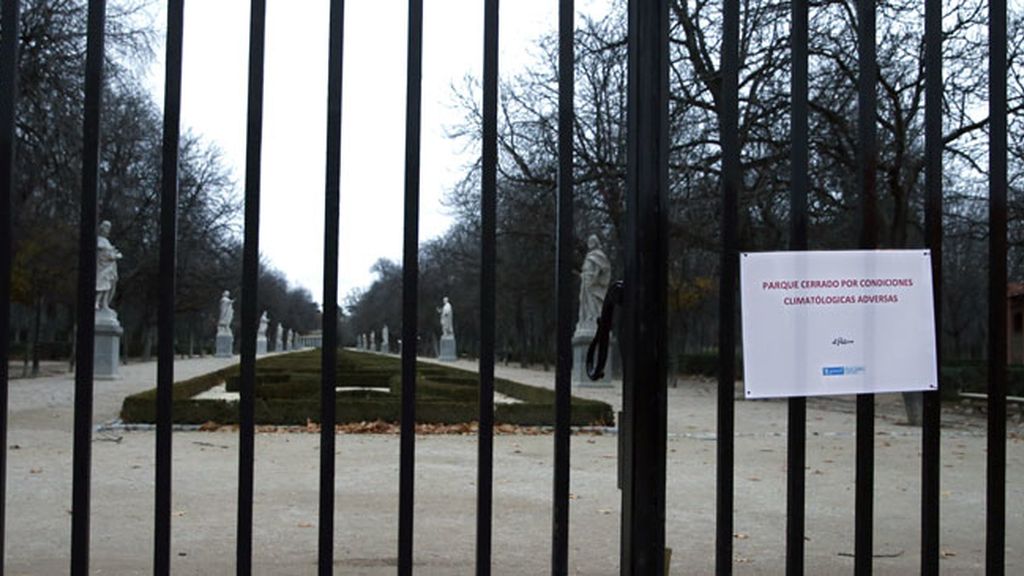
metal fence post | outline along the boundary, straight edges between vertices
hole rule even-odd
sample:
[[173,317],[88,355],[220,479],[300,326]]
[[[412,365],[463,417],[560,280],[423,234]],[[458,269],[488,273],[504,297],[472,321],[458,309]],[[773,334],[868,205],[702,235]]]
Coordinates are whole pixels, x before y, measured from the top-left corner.
[[414,532],[416,401],[416,366],[418,322],[418,281],[420,173],[421,110],[423,11],[423,0],[409,0],[407,73],[404,223],[402,319],[402,368],[399,515],[399,573],[408,576],[413,573]]
[[742,181],[738,127],[739,53],[739,1],[723,0],[723,28],[721,72],[722,84],[720,108],[720,123],[722,158],[722,248],[720,269],[719,312],[719,368],[717,410],[718,419],[717,430],[716,551],[716,572],[721,575],[731,575],[733,560],[734,446],[734,399],[736,350],[735,321],[738,278],[738,240],[737,236],[738,196]]
[[258,311],[259,237],[263,96],[263,80],[265,36],[265,0],[252,0],[250,18],[246,165],[241,317],[240,416],[238,509],[237,513],[237,539],[236,558],[238,575],[250,574],[252,570],[253,500],[254,480],[255,400],[255,360]]
[[[789,249],[797,251],[808,250],[807,230],[808,218],[807,207],[808,185],[808,113],[808,0],[791,0],[792,25],[791,46],[792,60],[791,83],[791,175],[790,228]],[[800,576],[804,573],[806,429],[806,397],[795,397],[788,400],[787,470],[786,572],[788,576]]]
[[626,467],[622,493],[622,547],[620,565],[622,575],[664,574],[667,399],[666,395],[667,359],[666,292],[667,284],[668,108],[668,1],[632,0],[629,4],[628,56],[627,207],[623,325],[624,362],[623,409],[628,414],[625,420]]
[[485,0],[484,11],[483,116],[481,218],[480,343],[479,376],[480,380],[478,473],[476,573],[480,576],[491,574],[493,484],[494,345],[495,339],[496,242],[497,162],[498,64],[499,0]]
[[318,567],[319,575],[333,574],[334,554],[334,513],[336,393],[338,330],[338,244],[340,199],[344,16],[344,0],[332,0],[330,7],[329,32],[328,80],[325,189],[324,204],[324,250],[321,361],[321,402]]
[[171,543],[172,470],[172,404],[174,373],[174,347],[175,315],[178,182],[184,0],[168,0],[166,60],[160,224],[160,285],[158,312],[158,352],[156,453],[154,531],[154,574],[170,575]]
[[2,33],[0,37],[0,213],[0,300],[3,304],[0,310],[0,576],[4,573],[6,529],[6,488],[8,409],[10,301],[12,220],[11,201],[14,184],[15,116],[16,109],[18,72],[17,68],[20,21],[20,0],[4,0],[2,7]]
[[96,259],[97,245],[96,236],[100,146],[100,123],[102,103],[105,9],[105,0],[90,0],[88,7],[88,21],[83,134],[83,147],[78,276],[74,430],[73,459],[71,575],[87,575],[89,570],[92,421],[93,415],[93,372],[94,362]]
[[989,4],[989,108],[990,130],[989,157],[990,185],[989,212],[989,323],[988,327],[989,365],[986,501],[986,574],[999,575],[1005,572],[1006,458],[1007,330],[1006,326],[1007,300],[1007,5],[1005,0],[992,0]]
[[569,536],[571,421],[571,377],[573,358],[572,343],[573,293],[573,186],[574,58],[574,0],[559,0],[559,51],[558,70],[559,84],[557,216],[556,233],[556,276],[555,281],[557,326],[556,343],[557,348],[554,456],[552,561],[551,571],[554,576],[568,574],[568,542]]

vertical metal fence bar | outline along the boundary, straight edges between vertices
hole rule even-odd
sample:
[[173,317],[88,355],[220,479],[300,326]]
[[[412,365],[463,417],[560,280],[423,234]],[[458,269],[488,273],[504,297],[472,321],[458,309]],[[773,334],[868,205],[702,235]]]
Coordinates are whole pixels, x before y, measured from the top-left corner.
[[178,178],[182,70],[183,22],[184,0],[168,0],[168,5],[162,164],[160,227],[160,279],[158,314],[157,421],[156,440],[154,562],[154,574],[170,575],[171,545],[172,466],[172,392],[174,377],[174,347],[175,317]]
[[239,471],[237,522],[236,567],[238,575],[249,575],[252,570],[252,547],[255,421],[254,406],[256,333],[258,320],[258,298],[260,191],[263,100],[263,83],[265,24],[265,0],[252,0],[250,19],[246,167],[241,319],[241,341]]
[[[941,367],[942,301],[942,243],[943,239],[942,156],[942,4],[941,0],[927,0],[925,7],[926,79],[925,139],[926,155],[925,176],[926,198],[925,231],[927,245],[931,252],[937,371]],[[921,573],[928,575],[939,574],[940,475],[941,393],[937,390],[923,393],[922,487],[921,506]]]
[[625,248],[625,281],[623,321],[627,361],[623,389],[623,407],[630,412],[625,425],[626,450],[631,456],[623,476],[621,573],[632,575],[663,574],[665,570],[665,506],[667,395],[667,251],[668,141],[668,0],[629,2],[628,48],[629,52],[626,221]]
[[8,411],[10,299],[12,222],[11,201],[14,182],[15,119],[17,93],[17,77],[18,45],[20,25],[20,0],[3,0],[0,16],[0,25],[2,29],[0,36],[0,214],[0,297],[0,576],[4,574],[6,527],[6,486]]
[[738,196],[741,185],[740,147],[738,131],[739,3],[733,0],[723,0],[722,81],[720,119],[722,158],[722,244],[719,303],[719,368],[717,416],[716,563],[716,573],[725,576],[732,573],[733,555],[734,451],[734,402],[736,342],[735,329],[736,294],[738,279],[738,240],[737,236]]
[[484,12],[483,119],[481,216],[480,343],[479,375],[480,379],[479,418],[477,535],[476,574],[485,576],[491,573],[493,475],[494,353],[495,332],[496,244],[496,211],[498,62],[499,0],[486,0]]
[[91,451],[93,406],[93,383],[95,319],[97,201],[98,193],[104,49],[105,0],[90,0],[88,5],[87,44],[83,133],[82,180],[78,274],[75,397],[73,460],[71,570],[72,575],[88,575],[90,532]]
[[[858,148],[859,186],[861,194],[861,231],[860,248],[875,249],[878,244],[876,175],[877,165],[876,121],[876,90],[877,72],[875,38],[875,4],[873,0],[858,0],[858,60],[859,64],[858,91]],[[873,539],[874,455],[874,426],[875,400],[873,394],[862,394],[857,397],[855,496],[855,573],[859,576],[872,574]]]
[[986,574],[1001,575],[1005,572],[1006,399],[1007,327],[1006,323],[1007,279],[1007,5],[1005,0],[991,0],[989,4],[989,77],[989,107],[990,129],[989,158],[990,182],[989,217],[990,221],[989,306],[989,364],[986,511]]
[[558,202],[556,232],[556,277],[555,281],[557,326],[556,343],[557,347],[554,455],[552,562],[551,571],[553,575],[566,575],[568,570],[569,512],[570,502],[571,398],[573,294],[572,283],[574,231],[573,226],[573,195],[574,47],[574,0],[559,0],[559,54],[558,73],[559,77],[558,158]]
[[[791,0],[792,25],[791,44],[792,59],[791,82],[791,174],[790,227],[789,249],[799,251],[806,250],[808,246],[807,230],[808,224],[807,204],[808,184],[808,0]],[[788,402],[786,572],[788,576],[802,576],[804,572],[806,423],[806,397],[793,397]]]
[[416,426],[416,359],[418,336],[418,249],[420,182],[422,41],[423,33],[423,0],[409,0],[406,115],[405,186],[403,269],[402,368],[399,516],[399,575],[408,576],[412,575],[414,560],[415,442]]
[[344,15],[344,0],[332,0],[330,5],[329,28],[328,80],[324,225],[323,303],[321,357],[321,407],[318,567],[319,574],[323,576],[333,574],[334,555],[335,451],[336,393],[338,334],[338,274],[342,112]]

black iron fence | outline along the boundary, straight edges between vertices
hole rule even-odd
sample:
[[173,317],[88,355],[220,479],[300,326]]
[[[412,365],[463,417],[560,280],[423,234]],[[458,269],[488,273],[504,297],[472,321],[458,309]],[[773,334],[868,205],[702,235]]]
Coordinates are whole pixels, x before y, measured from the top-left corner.
[[[621,569],[624,574],[660,574],[665,570],[666,324],[669,0],[629,1],[628,208],[622,341],[624,346],[623,458]],[[1005,0],[990,0],[990,293],[986,569],[991,575],[1005,571],[1007,213],[1007,6]],[[734,388],[738,192],[742,181],[738,132],[739,3],[725,0],[721,84],[722,199],[716,573],[729,574],[733,564]],[[158,424],[157,431],[154,573],[170,573],[171,501],[171,416],[183,0],[168,0],[159,301]],[[252,572],[254,407],[265,0],[252,0],[242,290],[241,402],[236,567],[240,575]],[[552,574],[565,574],[568,570],[570,344],[572,303],[573,0],[559,0],[559,175],[556,280],[558,316]],[[480,409],[476,573],[490,574],[493,474],[494,331],[495,332],[495,209],[497,159],[498,0],[485,0],[481,270]],[[89,0],[80,241],[78,311],[91,311],[94,297],[105,0]],[[420,80],[423,0],[410,0],[406,136],[403,339],[415,342],[417,312]],[[71,574],[86,574],[89,566],[94,322],[78,322],[75,384]],[[926,241],[931,251],[935,278],[942,278],[942,1],[926,0]],[[324,250],[324,311],[336,310],[344,0],[331,0]],[[3,0],[0,42],[0,192],[4,208],[0,230],[0,293],[10,302],[11,216],[19,0]],[[792,0],[792,195],[790,249],[807,249],[808,0]],[[861,248],[877,247],[874,2],[859,1],[859,172],[862,203]],[[324,314],[320,502],[319,504],[319,573],[333,572],[335,426],[334,379],[338,327],[332,314]],[[921,573],[936,574],[939,566],[940,399],[938,392],[925,392],[921,501]],[[412,574],[413,542],[413,482],[415,468],[415,347],[403,347],[398,573]],[[790,575],[804,573],[804,540],[806,403],[801,397],[789,401],[786,568]],[[855,573],[872,573],[874,396],[860,396],[857,403]],[[4,547],[8,338],[0,338],[0,558]],[[0,314],[0,334],[8,334],[9,311],[6,305]],[[934,282],[937,321],[941,282]]]

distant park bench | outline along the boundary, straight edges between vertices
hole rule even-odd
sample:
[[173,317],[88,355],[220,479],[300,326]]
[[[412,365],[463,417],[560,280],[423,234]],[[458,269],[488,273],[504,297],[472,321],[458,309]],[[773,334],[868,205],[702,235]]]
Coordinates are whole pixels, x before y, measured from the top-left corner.
[[[974,402],[975,401],[988,402],[988,394],[984,393],[966,392],[959,392],[958,396],[963,399]],[[1017,405],[1020,414],[1024,417],[1024,397],[1018,396],[1006,396],[1006,401]]]

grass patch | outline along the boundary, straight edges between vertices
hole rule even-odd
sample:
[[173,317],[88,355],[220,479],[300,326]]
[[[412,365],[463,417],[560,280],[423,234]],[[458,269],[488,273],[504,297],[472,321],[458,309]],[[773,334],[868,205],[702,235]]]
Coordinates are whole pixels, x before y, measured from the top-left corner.
[[[320,406],[321,357],[319,349],[259,359],[256,364],[255,417],[257,424],[276,425],[305,425],[308,421],[319,422]],[[335,397],[338,424],[380,420],[397,423],[401,409],[401,367],[399,358],[344,350],[338,353],[336,387],[382,388],[388,391],[356,390],[338,392]],[[419,363],[417,367],[417,423],[460,424],[478,420],[479,381],[476,373],[434,364]],[[238,424],[238,403],[191,399],[195,395],[224,383],[229,391],[237,391],[239,386],[239,365],[230,367],[175,384],[173,388],[173,420],[179,424],[201,424],[212,421],[222,424]],[[496,378],[495,391],[521,401],[521,404],[496,404],[494,417],[497,424],[540,426],[554,425],[554,391]],[[571,423],[576,426],[612,425],[614,420],[612,409],[607,403],[573,397]],[[156,390],[152,389],[126,397],[121,412],[122,421],[133,423],[154,423],[156,418]]]

